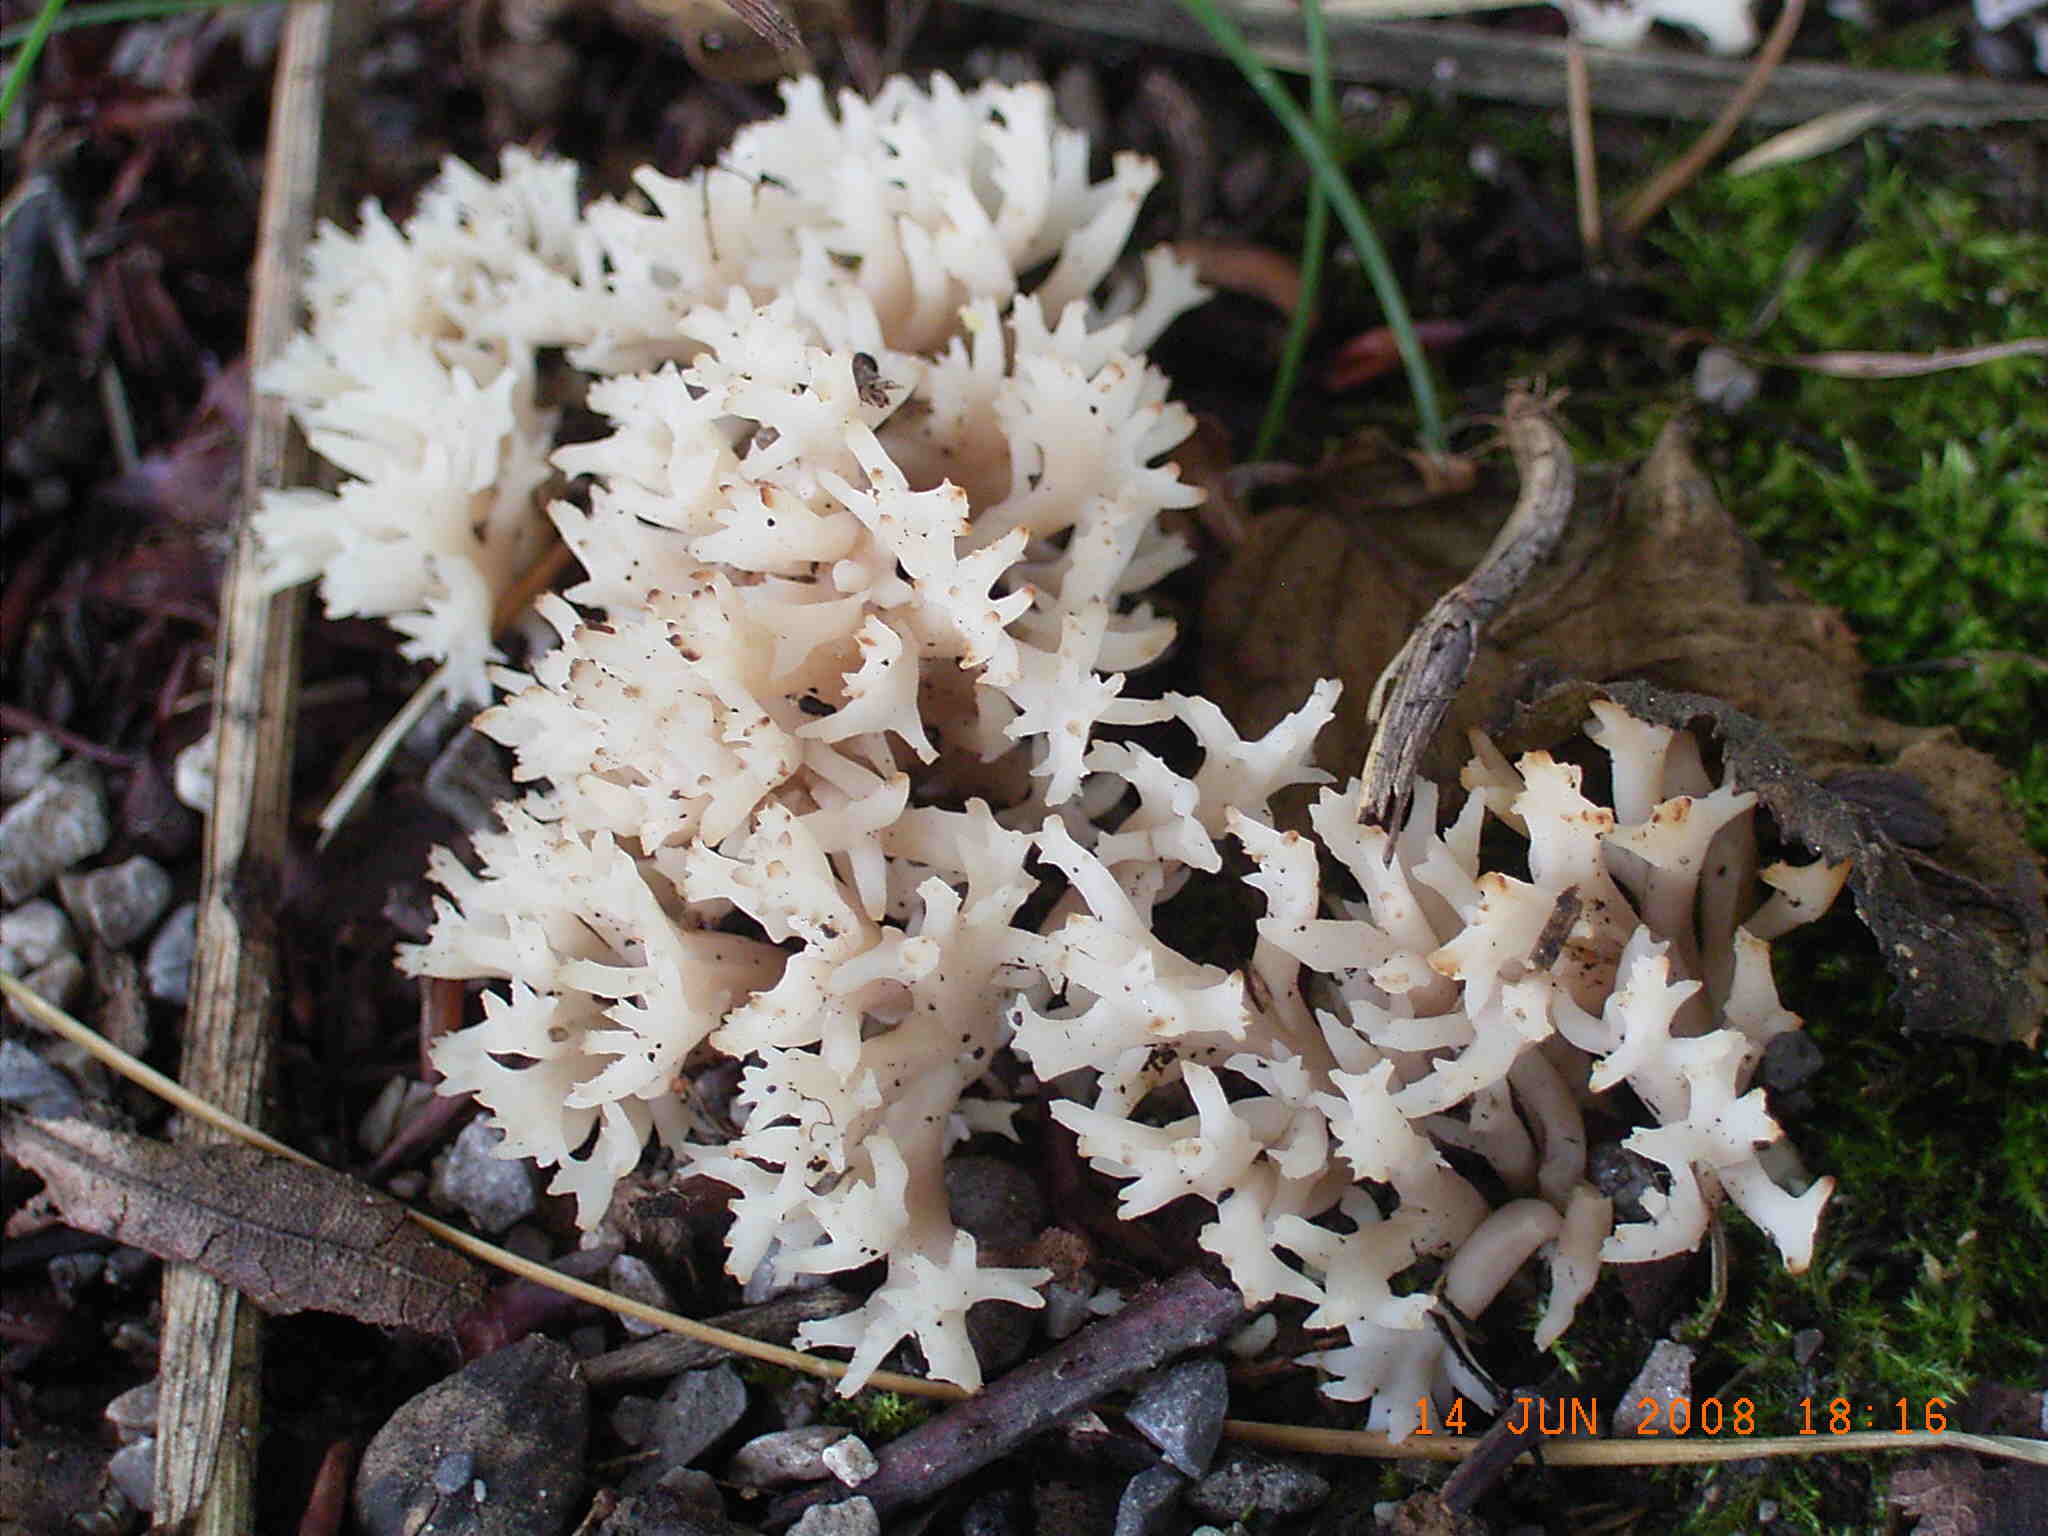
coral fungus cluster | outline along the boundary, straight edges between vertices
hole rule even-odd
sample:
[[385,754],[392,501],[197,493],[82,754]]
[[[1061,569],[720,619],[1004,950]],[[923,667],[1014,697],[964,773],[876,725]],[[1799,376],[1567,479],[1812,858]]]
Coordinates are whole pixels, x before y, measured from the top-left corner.
[[[1474,1316],[1539,1248],[1549,1255],[1548,1343],[1608,1262],[1639,1262],[1694,1247],[1724,1194],[1803,1266],[1830,1181],[1793,1193],[1759,1159],[1781,1136],[1748,1079],[1768,1039],[1797,1025],[1771,987],[1767,940],[1826,905],[1841,871],[1756,867],[1752,796],[1713,784],[1694,740],[1601,704],[1591,725],[1612,793],[1588,800],[1579,768],[1535,752],[1512,765],[1483,742],[1447,826],[1430,785],[1394,834],[1360,824],[1356,786],[1323,789],[1309,835],[1276,829],[1274,795],[1319,780],[1310,751],[1338,696],[1327,682],[1264,739],[1247,741],[1202,697],[1133,698],[1124,684],[1174,637],[1143,595],[1189,555],[1162,517],[1199,500],[1167,457],[1192,426],[1142,349],[1200,293],[1170,252],[1153,252],[1129,294],[1116,264],[1153,169],[1128,157],[1101,183],[1040,90],[935,83],[829,106],[814,83],[791,87],[785,117],[745,130],[718,167],[680,182],[642,175],[651,210],[576,202],[564,167],[512,158],[502,184],[451,168],[402,233],[377,217],[321,242],[313,331],[270,376],[350,481],[334,502],[295,492],[263,514],[279,581],[321,573],[331,609],[391,614],[418,650],[505,694],[480,720],[531,787],[476,844],[477,868],[437,855],[446,901],[408,970],[488,981],[483,1020],[437,1046],[446,1092],[472,1091],[592,1225],[655,1135],[678,1164],[732,1186],[731,1270],[785,1278],[887,1263],[859,1310],[806,1328],[804,1341],[852,1350],[851,1390],[906,1338],[945,1379],[979,1383],[965,1314],[987,1298],[1037,1306],[1045,1271],[986,1267],[948,1212],[942,1159],[962,1135],[1006,1131],[1016,1104],[990,1070],[1011,1051],[1133,1215],[1190,1195],[1214,1207],[1201,1236],[1251,1302],[1294,1296],[1348,1342],[1317,1355],[1334,1396],[1372,1400],[1371,1423],[1403,1433],[1430,1391],[1483,1393],[1433,1325],[1437,1294]],[[569,488],[551,512],[585,579],[540,609],[560,639],[523,673],[488,667],[488,605],[547,532],[522,506],[551,473]],[[1265,913],[1237,971],[1190,959],[1160,932],[1159,908],[1194,875],[1223,879],[1240,850]],[[1629,1221],[1587,1182],[1584,1107],[1630,1091],[1650,1120],[1627,1144],[1664,1174]],[[556,447],[540,384],[544,348],[583,371],[607,436]],[[711,1052],[745,1063],[730,1135],[696,1122],[675,1084]]]

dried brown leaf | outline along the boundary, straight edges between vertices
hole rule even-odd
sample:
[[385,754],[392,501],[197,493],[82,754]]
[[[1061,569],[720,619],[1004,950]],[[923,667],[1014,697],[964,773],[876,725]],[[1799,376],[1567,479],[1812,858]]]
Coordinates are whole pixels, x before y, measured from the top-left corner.
[[166,1259],[191,1263],[274,1314],[313,1310],[339,1313],[373,1324],[443,1332],[482,1298],[482,1279],[471,1264],[415,1226],[399,1203],[339,1173],[298,1164],[250,1147],[167,1144],[74,1119],[53,1121],[10,1115],[0,1124],[0,1142],[9,1156],[40,1174],[73,1228],[108,1236]]

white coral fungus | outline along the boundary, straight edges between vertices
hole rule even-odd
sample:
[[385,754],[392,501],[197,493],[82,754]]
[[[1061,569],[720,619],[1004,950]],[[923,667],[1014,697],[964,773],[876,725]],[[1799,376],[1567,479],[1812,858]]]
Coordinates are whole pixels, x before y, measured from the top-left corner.
[[[445,1092],[473,1091],[593,1225],[650,1138],[732,1189],[731,1270],[786,1278],[886,1263],[865,1305],[802,1336],[852,1351],[851,1391],[905,1338],[943,1378],[979,1383],[965,1315],[983,1299],[1037,1306],[1044,1270],[987,1268],[948,1211],[942,1158],[958,1135],[1007,1125],[990,1065],[1008,1048],[1058,1092],[1051,1110],[1134,1216],[1187,1197],[1214,1209],[1201,1237],[1253,1304],[1286,1295],[1344,1341],[1315,1355],[1335,1397],[1371,1400],[1370,1424],[1406,1434],[1424,1396],[1485,1390],[1443,1344],[1437,1296],[1476,1316],[1532,1254],[1546,1254],[1551,1288],[1538,1340],[1556,1338],[1606,1262],[1637,1262],[1695,1246],[1724,1195],[1804,1265],[1830,1181],[1787,1191],[1757,1158],[1781,1134],[1748,1079],[1768,1039],[1797,1024],[1773,992],[1766,940],[1824,907],[1842,872],[1754,870],[1751,796],[1711,783],[1692,738],[1595,706],[1612,803],[1589,801],[1578,768],[1536,752],[1511,765],[1482,741],[1460,814],[1439,829],[1432,785],[1396,836],[1359,824],[1356,787],[1323,790],[1308,835],[1275,828],[1272,797],[1303,782],[1339,690],[1328,682],[1263,739],[1246,742],[1205,698],[1131,698],[1124,677],[1160,657],[1174,633],[1142,595],[1187,556],[1160,516],[1198,501],[1166,457],[1192,425],[1139,351],[1197,292],[1169,254],[1147,258],[1145,295],[1119,319],[1096,302],[1153,171],[1134,159],[1091,186],[1079,139],[1054,128],[1040,90],[892,85],[871,105],[792,87],[787,117],[743,134],[719,170],[683,183],[642,179],[657,212],[535,213],[554,172],[516,161],[503,187],[453,172],[403,237],[373,220],[355,244],[379,243],[416,369],[465,394],[469,439],[400,467],[398,419],[342,410],[367,452],[342,500],[418,495],[420,466],[448,463],[450,526],[489,542],[475,507],[526,494],[534,450],[501,426],[532,403],[535,347],[567,346],[611,432],[551,455],[589,494],[551,510],[586,577],[541,610],[560,637],[480,720],[532,788],[476,841],[477,870],[441,852],[435,929],[401,958],[417,974],[491,980],[483,1021],[438,1043]],[[1220,881],[1233,840],[1265,909],[1243,969],[1203,964],[1161,934],[1160,906],[1198,873]],[[1628,1143],[1668,1175],[1621,1224],[1587,1179],[1583,1104],[1628,1088],[1654,1121]],[[442,531],[348,533],[327,520],[321,538],[386,544],[419,615],[445,614],[464,560],[483,591],[496,568]],[[690,1113],[679,1080],[715,1052],[745,1063],[729,1135]],[[343,364],[333,340],[304,343],[294,379]],[[1526,846],[1507,868],[1481,858],[1510,833]],[[331,569],[309,545],[279,570]]]

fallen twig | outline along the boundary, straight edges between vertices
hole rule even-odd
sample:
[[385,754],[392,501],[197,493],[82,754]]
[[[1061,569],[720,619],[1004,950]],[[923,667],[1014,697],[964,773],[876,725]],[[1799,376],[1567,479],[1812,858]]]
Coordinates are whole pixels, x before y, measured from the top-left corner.
[[1470,575],[1439,598],[1382,673],[1367,705],[1367,717],[1378,724],[1362,773],[1360,816],[1371,824],[1391,828],[1404,818],[1417,766],[1471,668],[1481,627],[1526,581],[1533,570],[1554,549],[1565,528],[1573,502],[1576,477],[1569,447],[1550,414],[1551,402],[1519,385],[1511,388],[1503,413],[1502,435],[1515,460],[1522,487],[1516,503],[1490,548]]
[[[1091,1324],[1063,1342],[879,1450],[877,1472],[859,1485],[858,1492],[881,1513],[929,1498],[1107,1394],[1124,1387],[1173,1356],[1216,1343],[1244,1318],[1244,1304],[1236,1290],[1191,1269],[1143,1292],[1121,1311]],[[853,1489],[825,1487],[807,1490],[778,1504],[771,1519],[792,1519],[809,1506],[847,1496]]]

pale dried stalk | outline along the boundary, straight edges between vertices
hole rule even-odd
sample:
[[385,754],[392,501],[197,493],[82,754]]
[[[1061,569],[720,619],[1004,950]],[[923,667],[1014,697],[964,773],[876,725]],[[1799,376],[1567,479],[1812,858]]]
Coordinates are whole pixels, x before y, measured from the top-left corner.
[[[278,1011],[274,905],[285,853],[301,595],[266,591],[247,514],[260,489],[300,479],[305,453],[292,445],[283,404],[258,398],[251,410],[244,454],[243,517],[222,592],[214,718],[216,800],[207,828],[192,1002],[186,1019],[181,1075],[194,1094],[245,1119],[259,1115]],[[170,1265],[165,1269],[155,1504],[157,1527],[205,1536],[238,1536],[255,1528],[254,1497],[260,1407],[260,1316],[236,1294],[189,1265]],[[278,354],[295,324],[298,275],[314,222],[325,83],[334,43],[334,17],[326,4],[294,6],[285,23],[278,61],[251,312],[250,358],[258,364]],[[190,1140],[219,1139],[201,1124],[187,1123],[179,1133]]]

